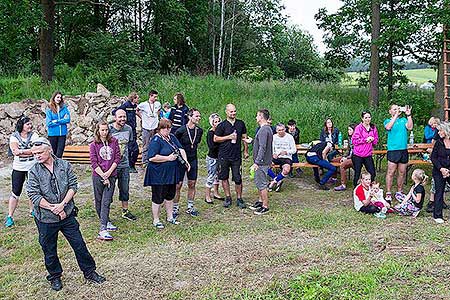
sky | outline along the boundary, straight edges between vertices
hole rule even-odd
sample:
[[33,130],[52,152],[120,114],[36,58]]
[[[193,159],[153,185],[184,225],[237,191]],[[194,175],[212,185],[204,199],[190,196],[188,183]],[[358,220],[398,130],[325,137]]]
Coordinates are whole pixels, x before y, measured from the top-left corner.
[[324,53],[326,48],[326,47],[323,43],[322,38],[323,32],[318,29],[314,16],[318,11],[319,9],[324,7],[327,8],[328,12],[336,12],[342,4],[340,0],[282,0],[285,7],[285,13],[290,16],[290,23],[299,25],[302,30],[306,31],[313,36],[316,45],[320,53]]

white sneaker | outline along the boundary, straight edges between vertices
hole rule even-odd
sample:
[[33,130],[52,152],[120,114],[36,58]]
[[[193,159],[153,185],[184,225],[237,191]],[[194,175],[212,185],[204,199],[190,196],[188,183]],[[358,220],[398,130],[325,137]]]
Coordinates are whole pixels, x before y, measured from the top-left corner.
[[438,224],[443,224],[445,221],[441,218],[435,218],[434,221]]
[[109,223],[108,221],[106,230],[109,231],[117,231],[118,227],[114,225],[110,222]]
[[108,241],[113,240],[113,238],[109,233],[107,230],[103,230],[98,233],[98,237],[96,237],[100,240]]

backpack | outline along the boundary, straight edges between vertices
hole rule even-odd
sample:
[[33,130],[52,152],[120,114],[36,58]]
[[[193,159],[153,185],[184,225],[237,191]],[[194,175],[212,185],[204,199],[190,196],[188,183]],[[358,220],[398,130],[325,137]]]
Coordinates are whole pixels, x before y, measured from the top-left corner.
[[[19,142],[19,147],[23,148],[21,149],[25,149],[29,148],[29,145],[31,141],[31,138],[33,134],[33,132],[28,133],[27,138],[25,142],[23,141],[20,135],[21,134],[16,131],[11,135],[14,136]],[[8,148],[8,157],[13,157],[14,155],[9,145]]]

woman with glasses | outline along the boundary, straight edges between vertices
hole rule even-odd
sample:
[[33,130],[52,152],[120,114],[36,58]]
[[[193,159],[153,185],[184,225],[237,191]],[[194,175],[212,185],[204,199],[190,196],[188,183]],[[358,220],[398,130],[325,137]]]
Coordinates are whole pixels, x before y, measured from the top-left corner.
[[176,185],[179,181],[179,168],[184,167],[189,171],[190,169],[186,154],[177,138],[171,133],[172,123],[170,120],[163,118],[159,122],[155,136],[151,139],[148,150],[148,163],[144,180],[144,186],[152,186],[152,203],[153,225],[158,229],[163,229],[164,225],[160,220],[160,207],[164,202],[167,216],[167,222],[175,225],[179,224],[173,216],[173,201],[176,191]]
[[[13,217],[15,211],[17,207],[19,198],[21,194],[28,172],[35,162],[35,160],[31,151],[31,144],[40,137],[32,131],[33,127],[31,119],[23,115],[17,122],[15,132],[10,137],[10,149],[14,158],[13,162],[12,181],[12,190],[10,198],[9,198],[8,213],[5,223],[5,227],[12,227],[15,223]],[[30,210],[30,216],[33,216],[33,208],[31,200],[29,204]]]
[[46,123],[48,131],[48,137],[52,147],[53,153],[60,159],[63,155],[65,145],[67,133],[67,124],[70,123],[70,113],[67,106],[64,103],[63,97],[61,92],[57,91],[53,93],[53,94],[49,102],[49,105],[46,111]]
[[118,140],[112,136],[109,130],[108,123],[102,120],[95,125],[94,132],[94,140],[90,145],[90,158],[92,170],[93,171],[92,178],[96,211],[100,219],[100,230],[97,238],[101,240],[112,240],[113,238],[108,231],[114,231],[118,229],[110,222],[109,217],[110,207],[115,187],[115,183],[117,176],[117,171],[116,169],[121,159],[121,154]]
[[373,154],[373,148],[378,142],[378,134],[377,129],[375,125],[371,123],[371,113],[364,111],[361,115],[362,122],[358,125],[356,127],[352,136],[352,142],[354,147],[353,151],[352,160],[354,171],[355,169],[353,183],[356,188],[360,176],[363,164],[365,166],[366,170],[371,176],[371,180],[374,181],[376,174],[375,167],[372,154]]

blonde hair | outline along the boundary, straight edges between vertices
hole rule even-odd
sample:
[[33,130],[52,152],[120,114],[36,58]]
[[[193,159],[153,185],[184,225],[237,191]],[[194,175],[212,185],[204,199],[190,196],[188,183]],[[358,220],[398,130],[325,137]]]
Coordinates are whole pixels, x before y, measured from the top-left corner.
[[419,180],[421,184],[425,184],[428,178],[428,176],[426,175],[424,170],[420,169],[415,169],[412,174],[412,177],[417,179]]
[[220,119],[218,120],[221,121],[221,119],[219,115],[220,114],[214,113],[212,113],[209,117],[209,123],[213,128],[213,122],[216,118]]
[[434,123],[438,124],[440,123],[440,119],[435,117],[431,117],[428,121],[428,125],[430,125],[430,126]]

